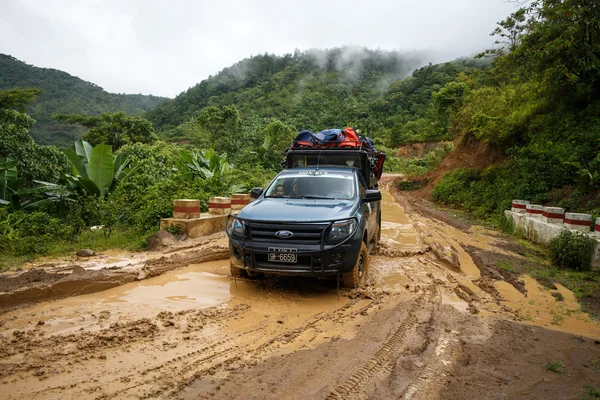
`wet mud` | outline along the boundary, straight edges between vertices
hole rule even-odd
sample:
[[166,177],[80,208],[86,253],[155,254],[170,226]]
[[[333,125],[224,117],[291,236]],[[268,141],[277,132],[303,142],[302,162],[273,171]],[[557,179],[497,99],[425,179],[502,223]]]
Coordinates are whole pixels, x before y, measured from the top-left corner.
[[[57,265],[46,271],[42,268],[0,281],[5,300],[22,290],[67,287],[77,274],[102,274],[127,277],[102,291],[85,290],[85,279],[78,280],[73,295],[40,295],[34,305],[24,306],[26,297],[0,313],[0,392],[3,398],[160,399],[283,399],[391,399],[548,398],[548,393],[558,393],[560,398],[577,398],[584,386],[599,386],[600,376],[600,331],[598,322],[581,310],[573,294],[560,285],[548,290],[526,275],[512,280],[484,266],[495,257],[522,257],[518,248],[495,233],[471,224],[449,224],[389,191],[383,194],[382,240],[370,257],[368,285],[358,290],[337,289],[337,281],[283,277],[268,277],[252,280],[230,278],[225,238],[216,236],[189,246],[167,247],[118,268],[101,268],[102,260],[93,267]],[[562,362],[566,374],[553,373],[544,367],[551,361]],[[114,253],[110,262],[124,262]]]

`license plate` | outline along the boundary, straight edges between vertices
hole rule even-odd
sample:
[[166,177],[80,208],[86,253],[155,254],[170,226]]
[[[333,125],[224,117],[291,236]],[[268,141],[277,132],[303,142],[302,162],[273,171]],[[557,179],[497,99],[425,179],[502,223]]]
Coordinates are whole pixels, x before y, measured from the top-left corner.
[[297,263],[297,249],[285,248],[269,248],[268,259],[270,262],[291,263]]

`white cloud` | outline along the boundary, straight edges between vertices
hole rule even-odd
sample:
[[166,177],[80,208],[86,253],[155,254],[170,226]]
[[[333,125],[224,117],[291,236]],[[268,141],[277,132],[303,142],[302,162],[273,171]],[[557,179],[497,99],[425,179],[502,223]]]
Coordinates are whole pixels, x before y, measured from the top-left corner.
[[266,52],[278,54],[291,53],[297,48],[302,50],[350,45],[389,50],[424,51],[431,55],[431,62],[438,62],[472,54],[491,46],[493,40],[489,35],[496,23],[515,11],[514,5],[501,0],[428,0],[412,1],[372,0],[367,2],[354,0],[307,0],[295,2],[269,0],[257,1],[205,1],[107,0],[85,1],[5,0],[0,3],[0,51],[37,66],[56,68],[97,84],[112,92],[139,93],[174,96],[222,69],[246,57]]

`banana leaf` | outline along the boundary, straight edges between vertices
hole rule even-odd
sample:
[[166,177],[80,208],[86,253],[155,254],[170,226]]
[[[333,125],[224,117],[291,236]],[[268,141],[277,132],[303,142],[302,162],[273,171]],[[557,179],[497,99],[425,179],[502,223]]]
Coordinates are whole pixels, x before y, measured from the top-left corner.
[[111,186],[114,178],[114,166],[112,150],[112,146],[104,144],[99,144],[94,147],[91,155],[89,167],[89,178],[96,186],[100,192],[100,196],[103,196]]

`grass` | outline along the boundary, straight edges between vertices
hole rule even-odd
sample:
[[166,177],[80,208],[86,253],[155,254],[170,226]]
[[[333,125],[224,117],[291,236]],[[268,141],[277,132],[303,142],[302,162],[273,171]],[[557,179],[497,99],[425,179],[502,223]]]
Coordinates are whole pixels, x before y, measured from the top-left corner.
[[563,316],[558,313],[553,309],[554,310],[551,310],[552,319],[551,322],[552,325],[562,325],[564,321],[564,316]]
[[109,237],[102,231],[84,231],[73,241],[59,241],[53,242],[44,254],[33,254],[22,256],[15,256],[9,253],[5,254],[0,253],[0,272],[17,268],[23,264],[28,262],[32,262],[44,258],[50,258],[63,256],[73,254],[79,249],[89,248],[97,252],[113,249],[117,249],[127,251],[139,251],[144,249],[149,233],[137,231],[126,231],[114,230]]
[[515,271],[514,266],[503,260],[498,260],[497,263],[497,267],[505,271],[513,273]]
[[558,361],[549,361],[545,366],[546,369],[553,372],[561,374],[565,371],[565,366],[562,362]]
[[600,399],[600,390],[597,389],[591,386],[584,386],[582,395],[580,398],[581,400],[585,400]]

